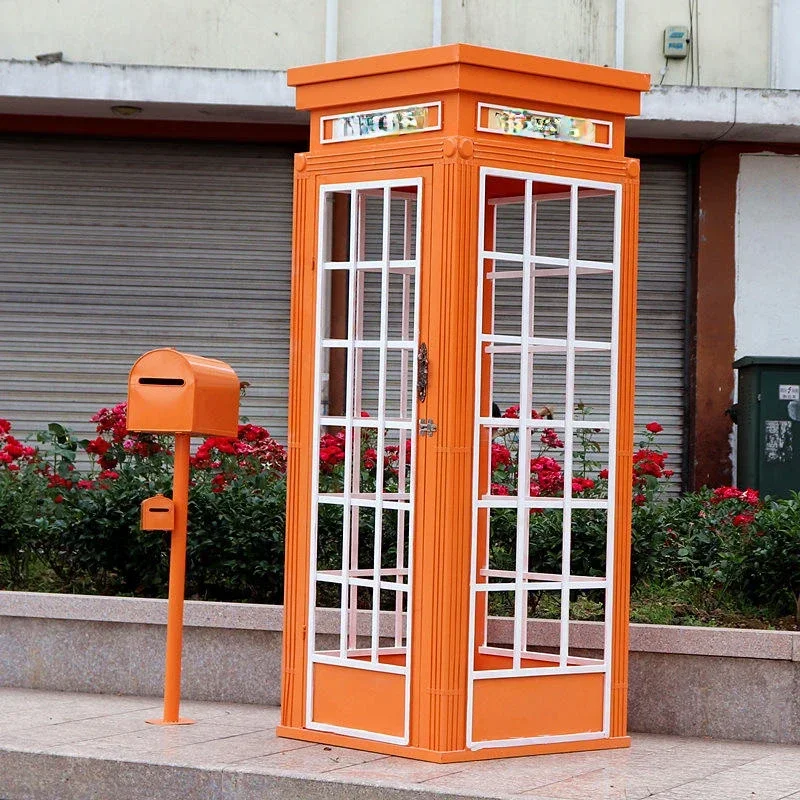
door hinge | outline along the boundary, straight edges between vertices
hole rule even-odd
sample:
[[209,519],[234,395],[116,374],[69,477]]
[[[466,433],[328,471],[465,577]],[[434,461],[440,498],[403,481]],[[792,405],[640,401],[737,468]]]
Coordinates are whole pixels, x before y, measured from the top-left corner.
[[423,418],[418,420],[418,432],[420,436],[432,436],[437,430],[437,426],[432,419]]

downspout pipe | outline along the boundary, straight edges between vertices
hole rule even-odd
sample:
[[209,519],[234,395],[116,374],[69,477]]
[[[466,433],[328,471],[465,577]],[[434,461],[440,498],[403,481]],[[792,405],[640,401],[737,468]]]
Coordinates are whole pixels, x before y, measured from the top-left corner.
[[442,0],[433,0],[433,14],[432,37],[432,46],[440,46],[442,43]]
[[780,42],[781,0],[772,0],[771,7],[770,55],[770,66],[769,87],[775,89],[782,88],[782,78],[780,72]]
[[338,60],[338,0],[326,0],[325,35],[325,61],[328,62]]
[[616,0],[615,13],[615,67],[619,69],[624,69],[625,61],[625,22],[626,0]]

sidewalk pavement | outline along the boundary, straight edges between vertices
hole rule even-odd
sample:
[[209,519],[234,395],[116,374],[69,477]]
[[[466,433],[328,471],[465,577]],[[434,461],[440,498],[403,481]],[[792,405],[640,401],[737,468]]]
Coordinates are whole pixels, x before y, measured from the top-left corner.
[[449,800],[478,797],[553,800],[800,800],[800,747],[795,746],[634,734],[631,749],[515,758],[457,764],[433,764],[280,738],[274,734],[280,711],[273,707],[184,701],[180,713],[196,720],[196,725],[164,727],[146,725],[144,719],[161,716],[161,701],[153,698],[67,693],[0,687],[0,797],[4,800],[250,800],[269,798],[288,800]]

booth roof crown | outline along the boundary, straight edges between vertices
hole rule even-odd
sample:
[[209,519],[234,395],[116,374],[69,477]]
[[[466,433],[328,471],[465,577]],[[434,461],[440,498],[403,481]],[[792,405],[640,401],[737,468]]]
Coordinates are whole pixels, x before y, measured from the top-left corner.
[[640,112],[640,95],[650,87],[650,76],[646,74],[465,44],[449,45],[294,68],[288,71],[288,84],[296,87],[296,105],[298,109],[332,112],[358,104],[375,103],[385,108],[394,101],[406,102],[410,99],[457,92],[516,99],[522,105],[538,102],[556,102],[589,112],[634,116]]

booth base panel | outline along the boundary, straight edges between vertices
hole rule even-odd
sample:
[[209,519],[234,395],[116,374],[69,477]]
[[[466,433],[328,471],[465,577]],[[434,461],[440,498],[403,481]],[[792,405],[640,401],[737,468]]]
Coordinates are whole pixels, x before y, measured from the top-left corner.
[[435,751],[417,747],[378,742],[351,736],[279,725],[276,730],[277,736],[330,745],[437,763],[450,763],[550,754],[626,748],[630,746],[630,736],[625,736],[590,740],[510,747],[484,748],[476,750]]

